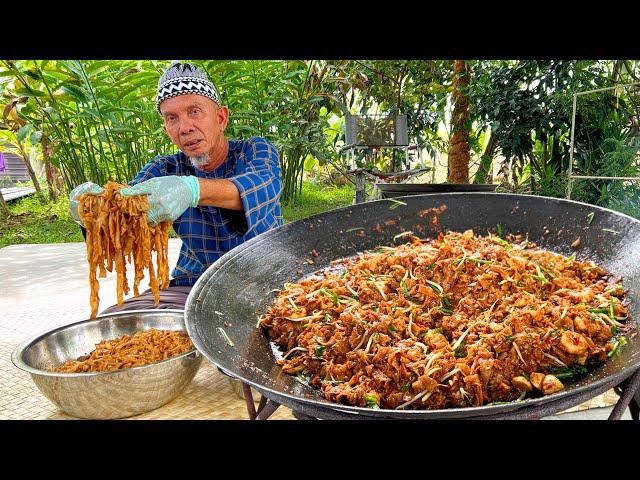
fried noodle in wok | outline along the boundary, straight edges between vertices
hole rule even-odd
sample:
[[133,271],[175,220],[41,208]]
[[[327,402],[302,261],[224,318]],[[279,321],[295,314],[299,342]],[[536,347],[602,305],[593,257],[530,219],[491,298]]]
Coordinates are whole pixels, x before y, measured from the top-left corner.
[[507,241],[495,236],[480,237],[471,231],[442,233],[432,242],[412,237],[410,243],[394,247],[386,247],[333,263],[333,267],[296,283],[287,283],[258,323],[286,353],[278,362],[286,373],[300,375],[332,402],[364,407],[398,409],[435,409],[469,407],[555,393],[565,388],[562,382],[586,371],[588,367],[607,361],[626,341],[622,333],[627,315],[622,285],[610,278],[610,274],[596,264],[542,250],[516,236]]
[[75,360],[68,361],[53,369],[53,371],[67,373],[103,372],[141,366],[164,360],[191,350],[195,347],[188,336],[181,332],[153,329],[142,332],[137,332],[132,336],[126,334],[113,340],[104,340],[97,344],[95,350],[90,353]]
[[[113,182],[108,182],[103,193],[99,195],[84,194],[79,197],[78,212],[86,230],[86,243],[89,266],[91,318],[96,318],[99,302],[99,283],[97,279],[106,277],[106,271],[113,272],[114,266],[117,273],[117,304],[122,305],[124,301],[124,295],[130,292],[126,274],[126,262],[134,263],[135,273],[133,288],[135,297],[139,295],[138,285],[144,277],[144,269],[148,269],[150,286],[154,296],[155,303],[159,303],[159,289],[166,289],[169,285],[168,248],[168,233],[171,223],[163,222],[154,227],[147,225],[147,216],[148,204],[146,196],[121,197],[118,191],[126,186]],[[153,265],[152,252],[156,252],[157,268]]]

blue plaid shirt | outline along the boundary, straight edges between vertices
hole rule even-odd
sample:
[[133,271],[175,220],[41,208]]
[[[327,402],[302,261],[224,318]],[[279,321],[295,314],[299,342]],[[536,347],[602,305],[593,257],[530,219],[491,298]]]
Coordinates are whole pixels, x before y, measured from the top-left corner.
[[229,140],[229,151],[225,162],[212,172],[204,172],[196,169],[182,152],[166,157],[159,156],[149,162],[137,175],[130,185],[156,177],[170,175],[192,175],[202,178],[224,178],[234,183],[239,191],[244,211],[235,211],[209,206],[200,206],[189,208],[173,223],[173,227],[183,242],[177,264],[172,273],[172,285],[192,286],[205,270],[226,252],[259,234],[283,224],[280,201],[281,191],[281,177],[277,149],[264,138],[254,137],[243,141]]

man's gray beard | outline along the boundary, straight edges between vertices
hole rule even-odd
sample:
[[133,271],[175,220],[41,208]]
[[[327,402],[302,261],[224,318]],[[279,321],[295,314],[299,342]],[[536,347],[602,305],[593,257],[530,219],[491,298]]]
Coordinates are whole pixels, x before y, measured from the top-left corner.
[[198,169],[201,169],[210,163],[210,156],[207,152],[207,154],[200,155],[195,157],[188,157],[193,166]]

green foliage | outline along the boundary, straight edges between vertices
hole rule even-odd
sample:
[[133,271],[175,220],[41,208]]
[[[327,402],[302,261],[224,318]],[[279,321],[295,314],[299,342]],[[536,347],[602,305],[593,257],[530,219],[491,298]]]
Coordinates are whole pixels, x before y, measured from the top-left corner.
[[[392,60],[338,61],[332,60],[240,61],[202,60],[194,62],[210,74],[230,112],[228,138],[265,137],[275,144],[280,153],[283,176],[283,200],[286,205],[302,192],[303,173],[329,165],[345,167],[337,151],[344,136],[344,116],[349,113],[408,114],[409,139],[422,145],[433,153],[447,151],[448,140],[441,127],[449,124],[452,60]],[[102,184],[111,179],[125,184],[151,159],[160,154],[172,154],[176,150],[164,132],[154,103],[158,78],[169,62],[120,60],[0,60],[0,128],[31,145],[49,146],[52,162],[61,169],[67,189],[87,180]],[[492,161],[502,154],[501,174],[507,189],[551,196],[564,196],[568,166],[573,93],[635,80],[635,61],[524,60],[520,61],[471,61],[470,106],[470,148],[481,164],[474,181],[486,183]],[[576,121],[574,174],[591,174],[608,171],[636,171],[628,154],[608,142],[630,133],[625,124],[640,107],[627,92],[605,92],[581,97]],[[635,194],[619,182],[576,182],[572,198],[605,205]],[[396,170],[405,160],[401,151],[386,152],[364,159],[380,170]]]
[[88,180],[104,185],[110,179],[124,184],[132,178],[143,165],[158,153],[164,153],[171,143],[162,132],[160,120],[153,101],[159,71],[154,62],[118,61],[1,61],[5,68],[3,75],[10,75],[13,79],[12,87],[5,90],[12,103],[10,107],[24,125],[17,134],[29,134],[32,140],[48,139],[52,149],[52,160],[55,165],[60,166],[68,189]]
[[71,219],[68,209],[68,200],[66,196],[60,196],[56,202],[47,203],[40,197],[33,195],[9,204],[10,217],[4,219],[0,226],[0,248],[6,246],[14,244],[29,244],[71,242],[84,241],[79,226]]
[[524,61],[475,62],[470,89],[472,104],[471,108],[480,126],[489,126],[495,141],[495,153],[501,153],[505,158],[502,169],[505,173],[510,170],[514,179],[518,177],[525,165],[531,164],[535,179],[539,179],[548,190],[552,177],[562,173],[568,167],[569,145],[570,139],[568,135],[571,124],[571,91],[593,88],[594,82],[602,82],[603,66],[597,62],[522,60]]
[[[26,61],[2,61],[0,75],[7,100],[1,107],[5,116],[12,113],[23,124],[17,135],[37,141],[43,138],[51,142],[53,164],[61,167],[68,190],[87,180],[103,185],[110,179],[125,184],[151,159],[160,154],[170,154],[176,150],[164,132],[155,104],[157,82],[166,64],[153,61],[45,61],[30,60]],[[350,85],[344,66],[349,62],[306,61],[196,61],[209,75],[219,89],[224,104],[230,108],[230,119],[227,132],[228,138],[264,137],[272,141],[279,150],[283,175],[283,201],[290,201],[300,190],[305,161],[310,154],[322,162],[335,161],[336,154],[327,135],[329,117],[345,109],[342,100]]]
[[[369,113],[394,115],[407,114],[409,140],[423,146],[429,154],[434,155],[436,151],[443,151],[447,149],[447,141],[438,134],[439,125],[446,120],[447,101],[449,97],[453,61],[395,60],[368,60],[366,61],[354,61],[351,67],[353,71],[354,85],[359,100],[358,113],[362,115]],[[395,150],[388,153],[381,151],[374,157],[370,151],[362,151],[357,154],[356,162],[358,166],[368,168],[374,167],[382,171],[398,171],[402,162],[407,162],[402,152]],[[350,95],[349,108],[353,108],[355,104],[356,92]]]
[[[629,62],[575,61],[545,61],[528,60],[524,61],[476,62],[471,87],[472,109],[481,125],[490,127],[495,146],[494,155],[500,152],[504,157],[501,172],[511,190],[558,197],[565,197],[570,155],[573,93],[615,85],[624,81],[636,80]],[[640,175],[635,157],[638,148],[627,134],[635,128],[633,119],[638,110],[638,96],[621,89],[621,91],[610,90],[579,96],[575,127],[573,175],[626,176]],[[571,198],[589,203],[630,209],[636,186],[625,186],[621,181],[583,180],[574,182]]]
[[355,192],[353,185],[349,184],[339,187],[327,187],[308,182],[303,183],[302,193],[296,199],[283,207],[283,214],[285,222],[289,223],[309,216],[353,204]]

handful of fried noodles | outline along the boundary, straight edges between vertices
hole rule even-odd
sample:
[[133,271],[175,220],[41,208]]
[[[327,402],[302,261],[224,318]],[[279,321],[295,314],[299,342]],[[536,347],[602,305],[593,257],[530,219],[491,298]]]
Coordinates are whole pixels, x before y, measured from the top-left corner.
[[[154,297],[155,303],[159,303],[159,289],[166,289],[169,284],[168,251],[168,232],[171,222],[163,222],[154,227],[147,225],[148,202],[146,196],[121,197],[118,190],[127,186],[109,181],[101,195],[84,194],[79,197],[78,212],[86,230],[87,257],[89,264],[91,318],[96,318],[99,302],[99,286],[97,270],[100,278],[106,277],[106,271],[112,272],[114,268],[117,273],[117,304],[122,305],[124,301],[124,295],[130,292],[126,274],[126,261],[134,264],[135,276],[133,283],[134,296],[139,296],[138,286],[143,278],[145,269],[149,270],[149,281]],[[151,254],[156,251],[156,268]]]

